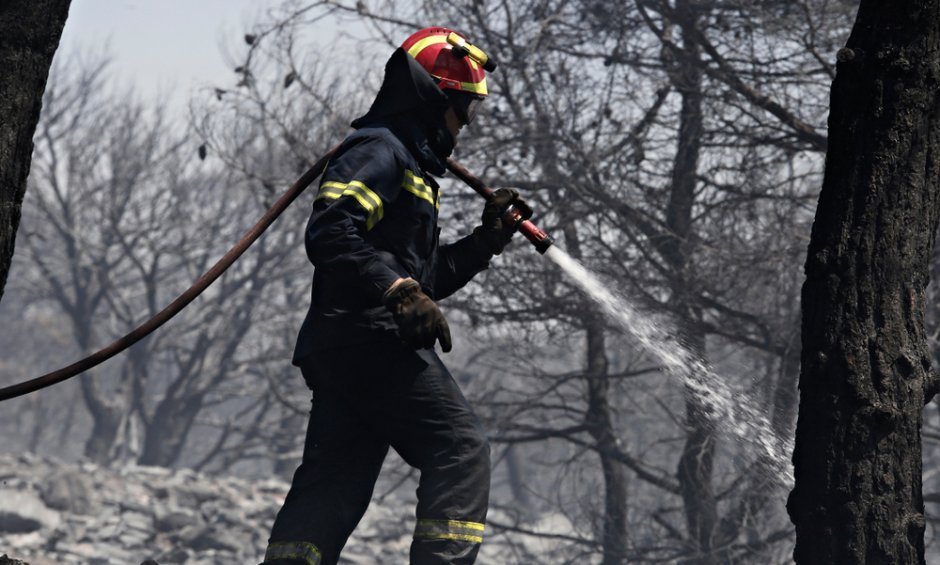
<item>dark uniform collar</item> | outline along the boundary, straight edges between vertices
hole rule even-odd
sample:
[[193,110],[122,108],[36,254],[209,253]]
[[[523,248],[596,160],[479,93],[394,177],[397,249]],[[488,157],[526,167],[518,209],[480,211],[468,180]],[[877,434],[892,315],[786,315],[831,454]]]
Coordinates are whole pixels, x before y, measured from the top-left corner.
[[369,111],[352,122],[352,127],[359,129],[365,127],[387,127],[399,138],[425,171],[440,176],[446,172],[445,162],[453,150],[455,140],[447,129],[444,114],[449,106],[448,98],[435,82],[434,78],[409,55],[399,47],[392,55],[386,65],[383,83]]
[[446,171],[445,163],[453,148],[452,138],[444,126],[443,131],[431,132],[438,135],[437,141],[428,135],[427,130],[413,121],[399,119],[398,123],[389,124],[390,129],[403,143],[424,171],[441,177]]

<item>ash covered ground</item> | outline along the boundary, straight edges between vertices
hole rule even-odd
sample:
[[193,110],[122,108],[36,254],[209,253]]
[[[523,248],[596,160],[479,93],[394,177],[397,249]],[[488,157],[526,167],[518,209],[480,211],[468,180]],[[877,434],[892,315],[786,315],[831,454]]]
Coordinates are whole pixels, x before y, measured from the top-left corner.
[[[182,564],[205,565],[257,564],[262,558],[271,523],[286,494],[289,484],[276,479],[258,480],[202,474],[191,470],[129,465],[112,469],[89,463],[65,462],[29,453],[19,454],[0,454],[0,565],[137,565],[151,559],[160,565]],[[414,520],[414,495],[409,488],[399,488],[375,499],[345,548],[340,564],[406,563]],[[550,562],[559,557],[558,543],[499,532],[489,527],[478,564]],[[571,523],[559,515],[546,514],[529,523],[533,530],[571,531]],[[491,510],[490,516],[498,521],[507,519],[501,512]]]

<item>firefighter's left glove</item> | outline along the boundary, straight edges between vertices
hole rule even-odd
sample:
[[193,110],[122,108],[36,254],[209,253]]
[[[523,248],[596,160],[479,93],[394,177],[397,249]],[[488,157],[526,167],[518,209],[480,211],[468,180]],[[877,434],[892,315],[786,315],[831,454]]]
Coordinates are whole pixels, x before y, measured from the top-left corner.
[[484,207],[481,220],[481,225],[476,228],[473,233],[478,245],[491,255],[499,255],[510,241],[515,231],[515,226],[509,225],[503,220],[503,215],[509,207],[513,206],[521,212],[524,218],[532,217],[532,210],[521,198],[516,190],[502,188],[495,191]]
[[435,340],[439,341],[444,352],[450,352],[452,347],[449,325],[437,305],[422,291],[419,283],[410,277],[397,280],[383,295],[383,304],[393,315],[399,329],[399,335],[404,343],[416,349],[433,348]]

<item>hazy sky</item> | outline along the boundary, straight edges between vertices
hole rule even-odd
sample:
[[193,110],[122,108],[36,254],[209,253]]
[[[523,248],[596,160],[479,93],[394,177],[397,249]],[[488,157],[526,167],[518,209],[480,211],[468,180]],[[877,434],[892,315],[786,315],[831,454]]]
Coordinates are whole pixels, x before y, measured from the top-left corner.
[[223,54],[223,45],[230,54],[244,48],[241,37],[268,8],[279,5],[281,0],[73,0],[58,55],[67,55],[82,49],[93,49],[108,45],[113,59],[112,72],[136,85],[140,93],[148,97],[172,92],[172,107],[183,108],[193,89],[209,85],[231,85],[236,77]]

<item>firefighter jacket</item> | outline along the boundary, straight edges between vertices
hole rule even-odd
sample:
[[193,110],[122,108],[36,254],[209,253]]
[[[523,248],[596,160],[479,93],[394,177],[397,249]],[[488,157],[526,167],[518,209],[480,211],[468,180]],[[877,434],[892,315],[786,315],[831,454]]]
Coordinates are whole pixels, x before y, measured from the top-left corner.
[[298,365],[310,354],[338,346],[365,342],[375,338],[377,333],[397,332],[397,325],[380,301],[384,293],[397,278],[410,277],[420,282],[424,292],[434,300],[445,298],[466,284],[474,275],[487,267],[489,256],[470,235],[450,245],[440,245],[437,222],[440,203],[440,186],[421,166],[434,157],[419,125],[403,120],[390,120],[361,128],[346,139],[324,172],[305,234],[306,251],[315,268],[310,309],[299,334],[293,361]]
[[444,114],[450,103],[433,78],[409,55],[399,47],[386,64],[384,81],[369,111],[351,124],[356,130],[341,145],[323,173],[305,235],[306,252],[315,268],[310,308],[298,336],[293,362],[298,365],[311,354],[339,346],[363,343],[397,330],[397,325],[380,300],[395,279],[411,277],[420,283],[424,292],[434,300],[445,298],[467,283],[471,277],[488,266],[490,256],[470,235],[450,245],[439,245],[438,213],[440,205],[440,187],[428,173],[440,176],[446,172],[444,164],[455,143],[445,124]]

